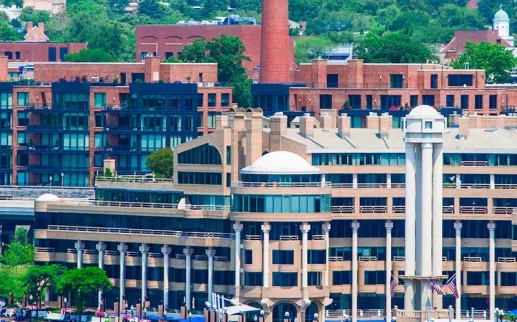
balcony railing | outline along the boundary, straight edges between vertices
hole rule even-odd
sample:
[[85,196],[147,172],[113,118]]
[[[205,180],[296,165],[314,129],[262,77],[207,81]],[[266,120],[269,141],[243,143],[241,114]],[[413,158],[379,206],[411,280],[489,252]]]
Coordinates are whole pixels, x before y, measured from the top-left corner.
[[[367,318],[371,319],[377,317],[378,317],[382,320],[383,316],[384,318],[385,310],[383,309],[367,309],[363,310],[358,308],[357,312],[357,316],[361,318]],[[344,309],[341,309],[337,310],[326,310],[325,313],[325,317],[328,318],[338,318],[342,320],[345,316],[351,316],[352,312],[351,310]]]
[[460,213],[463,214],[486,214],[488,213],[488,209],[487,207],[473,206],[460,206]]
[[333,183],[331,184],[332,188],[353,188],[353,183]]
[[393,261],[398,262],[405,262],[405,256],[394,256],[393,259]]
[[516,262],[516,258],[514,257],[498,257],[498,262],[501,263],[514,263]]
[[180,231],[164,230],[142,229],[117,228],[99,227],[71,226],[49,225],[47,230],[56,231],[76,232],[81,233],[113,233],[118,234],[139,235],[162,236],[167,236],[187,238],[208,238],[229,239],[233,239],[236,235],[228,233],[208,232],[192,232]]
[[358,261],[362,262],[366,262],[377,261],[377,257],[375,256],[359,256]]
[[493,213],[496,214],[517,214],[517,207],[494,207],[493,209]]
[[467,189],[488,189],[490,188],[490,184],[480,184],[466,183],[462,183],[460,186],[460,188]]
[[343,257],[341,256],[329,256],[329,262],[341,262],[343,261]]
[[[64,201],[65,204],[70,205],[98,206],[117,207],[142,208],[154,208],[175,209],[179,209],[178,204],[164,203],[158,203],[136,202],[115,201],[111,201],[89,200],[88,201],[82,200],[75,200],[73,201]],[[226,205],[193,205],[187,204],[184,209],[187,210],[219,211],[230,210],[230,206]]]
[[358,183],[357,186],[359,188],[387,188],[387,183]]
[[55,248],[51,247],[36,247],[36,252],[41,252],[46,253],[55,252]]
[[387,206],[360,206],[360,213],[387,213]]
[[473,257],[467,256],[466,258],[465,256],[463,260],[466,262],[481,262],[483,261],[482,257]]
[[450,205],[451,206],[443,206],[442,209],[442,213],[447,214],[453,214],[454,212],[454,206]]
[[331,209],[332,213],[354,213],[354,206],[332,206]]
[[495,189],[517,189],[517,184],[495,184]]
[[461,166],[488,166],[488,161],[461,161]]
[[122,183],[173,183],[173,178],[157,178],[151,175],[118,175],[113,177],[99,176],[96,177],[96,182]]
[[239,181],[237,182],[232,182],[232,187],[254,188],[258,188],[262,187],[267,188],[271,187],[280,188],[302,188],[325,187],[332,187],[331,182],[273,182],[243,182]]
[[393,206],[393,208],[392,212],[395,213],[405,213],[405,206]]

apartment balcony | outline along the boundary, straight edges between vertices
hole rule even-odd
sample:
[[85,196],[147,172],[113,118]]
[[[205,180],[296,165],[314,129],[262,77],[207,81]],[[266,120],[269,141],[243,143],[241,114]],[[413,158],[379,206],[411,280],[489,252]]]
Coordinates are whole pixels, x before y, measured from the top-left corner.
[[461,161],[460,165],[462,166],[469,167],[484,167],[489,166],[489,165],[488,161]]
[[331,182],[243,182],[239,181],[237,182],[232,182],[231,186],[241,188],[309,188],[328,187],[332,187]]
[[389,211],[388,210],[387,206],[360,206],[359,209],[361,214],[385,214]]

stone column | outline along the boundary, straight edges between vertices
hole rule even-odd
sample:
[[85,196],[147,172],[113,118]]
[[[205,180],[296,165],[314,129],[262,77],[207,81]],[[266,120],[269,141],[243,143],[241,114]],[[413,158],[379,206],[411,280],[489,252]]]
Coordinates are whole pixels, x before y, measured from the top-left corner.
[[325,222],[324,224],[323,222],[323,231],[325,236],[326,252],[326,263],[324,281],[324,286],[330,286],[330,280],[329,276],[330,272],[329,261],[329,251],[330,247],[329,232],[331,228],[331,226],[329,222]]
[[354,173],[352,178],[353,180],[352,184],[354,189],[358,187],[358,175],[355,173]]
[[489,317],[490,321],[494,321],[495,309],[495,295],[496,291],[495,284],[495,233],[496,225],[494,222],[490,222],[487,226],[489,230],[489,280],[490,278],[489,285],[489,306],[490,310],[489,313]]
[[461,294],[462,288],[461,284],[462,278],[462,271],[461,264],[462,266],[461,251],[461,233],[462,225],[460,221],[458,221],[453,225],[456,231],[455,246],[456,246],[455,250],[455,254],[456,260],[455,262],[456,286],[459,297],[455,301],[455,307],[456,305],[455,311],[456,319],[459,320],[461,319]]
[[[415,224],[416,216],[416,162],[417,164],[415,146],[414,144],[406,143],[406,174],[405,178],[406,182],[405,197],[405,233],[405,276],[415,276],[416,244],[415,245],[416,222]],[[414,282],[411,280],[405,280],[405,294],[404,298],[406,310],[414,310],[414,299],[415,295]]]
[[[240,294],[239,289],[240,291],[241,279],[241,252],[242,254],[241,247],[241,233],[243,229],[243,225],[239,222],[236,222],[233,226],[233,228],[235,232],[235,245],[234,249],[235,255],[235,280],[236,294]],[[210,297],[212,295],[209,295],[209,299]],[[211,300],[210,303],[212,303]]]
[[192,288],[191,281],[192,259],[193,249],[191,248],[185,248],[183,251],[186,257],[186,273],[185,286],[186,284],[185,297],[185,306],[187,309],[187,311],[191,309],[192,296],[191,295],[191,286]]
[[358,286],[358,236],[358,230],[360,226],[359,222],[354,221],[351,223],[352,233],[352,300],[352,322],[357,322],[357,318]]
[[308,286],[308,233],[310,230],[310,224],[304,222],[300,227],[302,234],[302,290],[303,296],[302,294],[304,304],[307,304],[309,301],[309,296],[307,288]]
[[386,262],[385,260],[386,268],[385,267],[386,275],[385,289],[386,303],[386,322],[391,322],[391,293],[391,289],[392,261],[391,263],[392,255],[392,233],[393,223],[389,220],[385,223],[386,231]]
[[391,173],[387,173],[386,177],[387,183],[387,188],[391,188],[392,186],[392,182]]
[[491,190],[495,189],[495,176],[494,174],[490,174],[490,189],[493,189]]
[[83,256],[84,243],[82,241],[78,241],[75,243],[77,262],[77,268],[82,268]]
[[122,299],[125,294],[125,280],[126,262],[125,258],[126,256],[127,246],[125,243],[121,243],[118,247],[119,255],[120,270],[119,285],[119,298],[121,302],[123,300]]
[[[98,244],[97,242],[96,248],[98,251],[98,266],[102,271],[104,268],[104,252],[106,248],[106,246],[103,242],[99,242]],[[102,307],[103,303],[102,302],[102,291],[99,291],[98,294],[98,299],[99,307]]]
[[[433,182],[432,178],[433,164],[433,144],[429,143],[423,143],[421,146],[422,153],[421,164],[422,169],[421,192],[421,212],[420,231],[420,248],[417,252],[417,267],[420,267],[420,271],[417,271],[417,275],[427,277],[432,276],[432,261],[428,259],[433,257],[432,237],[432,194]],[[432,297],[433,291],[428,281],[421,281],[420,285],[421,287],[421,300],[420,307],[425,309],[428,305],[432,307]]]
[[147,295],[147,262],[148,252],[149,248],[148,248],[147,244],[143,244],[140,246],[141,258],[141,299],[144,301]]
[[271,227],[268,222],[263,222],[265,223],[261,226],[263,233],[263,287],[265,288],[269,287],[269,263],[270,265],[269,256],[269,233],[271,229]]
[[206,254],[208,257],[208,302],[213,303],[212,295],[213,293],[213,287],[214,283],[213,282],[214,262],[214,257],[216,252],[214,248],[210,248],[206,250]]
[[169,245],[164,245],[161,249],[163,256],[163,267],[164,271],[163,290],[163,304],[165,309],[168,308],[169,300],[169,278],[170,256],[170,247],[167,246]]

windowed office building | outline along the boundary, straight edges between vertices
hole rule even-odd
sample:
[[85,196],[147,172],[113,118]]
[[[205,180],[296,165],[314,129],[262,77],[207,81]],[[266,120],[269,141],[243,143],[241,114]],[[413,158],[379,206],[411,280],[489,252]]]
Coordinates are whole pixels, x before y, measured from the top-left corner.
[[36,82],[12,82],[0,84],[0,185],[92,186],[94,175],[103,171],[103,159],[114,159],[118,174],[141,174],[147,172],[146,159],[151,152],[166,147],[174,147],[215,130],[215,116],[227,111],[232,101],[232,89],[217,82],[217,64],[163,64],[158,57],[148,57],[143,63],[38,63],[34,68]]
[[[322,318],[341,317],[355,307],[365,316],[385,313],[387,308],[404,309],[405,231],[405,153],[404,132],[391,126],[392,120],[390,115],[369,115],[367,128],[351,128],[348,115],[335,116],[325,113],[317,121],[311,116],[300,117],[299,128],[287,128],[287,116],[280,113],[264,120],[261,110],[238,110],[218,117],[215,132],[175,147],[175,183],[96,182],[96,202],[67,202],[48,196],[36,202],[36,262],[60,262],[70,267],[93,265],[103,267],[117,287],[107,295],[112,303],[116,296],[126,295],[131,305],[147,295],[155,306],[162,299],[167,308],[179,308],[185,299],[187,308],[202,308],[212,291],[236,298],[240,302],[265,309],[267,321],[282,321],[286,311],[300,320],[313,321],[315,312]],[[442,304],[444,308],[488,310],[488,301],[495,300],[497,308],[513,309],[517,268],[513,219],[517,212],[517,145],[516,118],[508,116],[456,116],[458,126],[444,131],[443,194],[443,275],[455,276],[461,298],[457,301],[446,288]],[[392,299],[390,293],[391,274],[400,281]]]

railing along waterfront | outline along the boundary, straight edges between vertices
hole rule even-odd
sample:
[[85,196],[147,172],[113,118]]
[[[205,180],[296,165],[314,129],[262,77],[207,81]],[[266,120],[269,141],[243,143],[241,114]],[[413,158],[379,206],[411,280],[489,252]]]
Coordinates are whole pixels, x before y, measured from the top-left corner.
[[115,207],[143,208],[154,208],[177,209],[194,210],[215,211],[219,211],[230,210],[230,205],[196,205],[186,204],[183,208],[179,208],[179,204],[165,203],[159,203],[137,202],[115,201],[93,200],[78,200],[70,201],[64,200],[65,204],[70,205],[98,206]]
[[96,182],[122,183],[172,183],[174,182],[173,178],[157,178],[153,176],[143,175],[118,175],[113,177],[109,176],[96,176]]
[[259,187],[269,188],[273,187],[278,188],[303,188],[332,187],[331,182],[246,182],[238,181],[236,182],[232,182],[232,187],[253,188],[261,188]]
[[143,229],[118,228],[100,227],[72,226],[49,225],[46,230],[55,231],[77,232],[82,233],[114,233],[119,234],[142,235],[163,236],[197,238],[207,238],[230,239],[234,239],[235,235],[230,233],[206,232],[191,232],[181,231],[165,230]]

